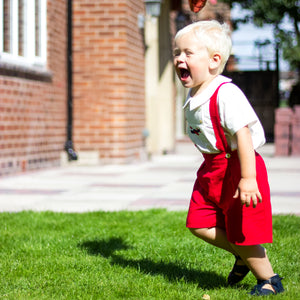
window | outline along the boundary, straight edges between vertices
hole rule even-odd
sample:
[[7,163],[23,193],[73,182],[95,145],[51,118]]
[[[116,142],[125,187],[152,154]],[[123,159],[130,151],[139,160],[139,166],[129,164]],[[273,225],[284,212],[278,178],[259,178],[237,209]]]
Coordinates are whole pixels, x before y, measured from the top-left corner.
[[27,66],[38,66],[45,67],[47,56],[47,0],[0,0],[0,60],[9,63],[19,64]]

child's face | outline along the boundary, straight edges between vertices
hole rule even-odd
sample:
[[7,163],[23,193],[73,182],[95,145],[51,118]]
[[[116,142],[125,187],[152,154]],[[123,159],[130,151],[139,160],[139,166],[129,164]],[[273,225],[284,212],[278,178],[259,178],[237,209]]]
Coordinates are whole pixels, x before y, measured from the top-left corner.
[[192,31],[183,35],[176,39],[175,43],[174,54],[174,62],[176,73],[184,87],[194,89],[194,95],[206,83],[210,82],[213,76],[211,71],[212,65],[211,66],[212,60],[208,52],[206,47],[196,38]]

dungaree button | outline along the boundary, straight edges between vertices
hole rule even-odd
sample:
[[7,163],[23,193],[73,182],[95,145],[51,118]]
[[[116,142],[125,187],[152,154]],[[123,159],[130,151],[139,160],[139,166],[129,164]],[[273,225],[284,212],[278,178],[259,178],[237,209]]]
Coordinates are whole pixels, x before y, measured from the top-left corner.
[[225,156],[227,159],[231,157],[232,156],[228,153],[227,152]]

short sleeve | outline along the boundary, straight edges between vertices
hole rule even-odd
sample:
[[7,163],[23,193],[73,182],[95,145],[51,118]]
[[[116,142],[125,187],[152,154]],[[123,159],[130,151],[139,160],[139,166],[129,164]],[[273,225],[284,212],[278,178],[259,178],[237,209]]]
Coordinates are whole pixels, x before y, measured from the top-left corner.
[[254,150],[260,147],[265,143],[265,136],[263,127],[254,110],[246,97],[242,91],[235,85],[231,83],[223,85],[220,89],[218,94],[219,112],[221,121],[221,125],[223,126],[227,140],[230,144],[232,150],[237,148],[235,133],[240,129],[248,125],[252,138]]
[[258,118],[255,112],[243,92],[235,85],[231,83],[227,83],[229,84],[225,84],[220,88],[218,96],[219,110],[221,122],[222,126],[226,129],[227,132],[233,135],[240,129],[246,126],[250,128],[257,122],[259,122]]

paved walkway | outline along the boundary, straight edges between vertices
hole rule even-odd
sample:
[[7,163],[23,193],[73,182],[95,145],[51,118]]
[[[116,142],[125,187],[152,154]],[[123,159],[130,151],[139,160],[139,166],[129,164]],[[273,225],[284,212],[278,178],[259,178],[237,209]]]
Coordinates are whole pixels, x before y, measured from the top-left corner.
[[[110,211],[125,210],[140,210],[152,208],[166,208],[170,210],[187,210],[190,196],[196,172],[202,160],[201,156],[190,142],[178,144],[175,154],[153,157],[151,161],[129,165],[70,166],[48,170],[39,171],[7,177],[0,178],[0,211],[8,211],[13,212],[25,210],[41,211],[46,210],[68,212],[81,212],[101,210]],[[260,151],[264,158],[268,168],[274,214],[300,214],[300,157],[273,157],[274,145],[266,145]]]

